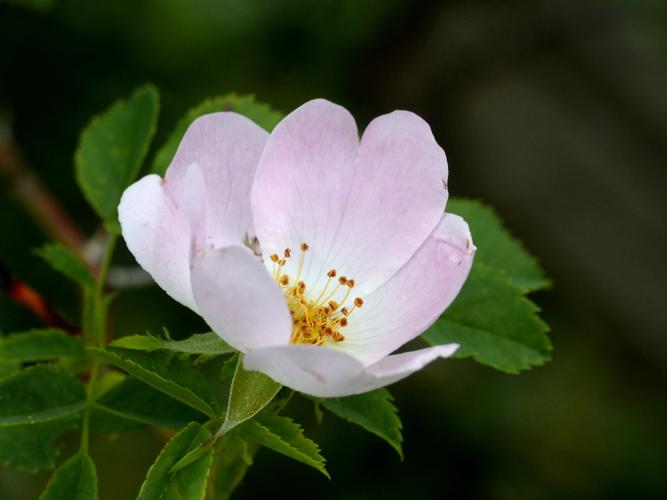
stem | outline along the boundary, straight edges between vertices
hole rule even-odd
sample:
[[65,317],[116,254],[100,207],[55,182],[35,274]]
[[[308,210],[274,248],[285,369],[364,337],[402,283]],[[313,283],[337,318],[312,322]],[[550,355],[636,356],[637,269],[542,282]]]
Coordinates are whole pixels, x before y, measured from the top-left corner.
[[[112,233],[108,238],[94,289],[88,290],[84,293],[83,331],[85,344],[89,346],[103,345],[105,340],[107,311],[107,304],[105,304],[104,289],[118,236]],[[94,397],[94,390],[100,370],[100,360],[95,356],[92,361],[89,380],[86,387],[86,396],[87,404],[82,417],[81,438],[81,450],[87,453],[89,445],[90,423],[90,412]]]

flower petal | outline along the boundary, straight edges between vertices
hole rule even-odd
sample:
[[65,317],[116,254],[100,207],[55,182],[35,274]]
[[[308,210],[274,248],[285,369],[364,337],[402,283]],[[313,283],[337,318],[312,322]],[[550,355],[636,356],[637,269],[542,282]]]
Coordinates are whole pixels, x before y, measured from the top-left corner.
[[242,351],[264,347],[288,344],[292,330],[292,320],[281,290],[271,278],[258,258],[245,248],[237,246],[230,246],[220,249],[206,248],[198,252],[194,257],[192,273],[192,287],[196,303],[202,316],[213,330],[230,345]]
[[455,344],[451,344],[423,349],[418,351],[390,356],[368,368],[364,368],[360,361],[349,355],[326,347],[309,345],[290,345],[254,350],[244,355],[244,367],[248,370],[260,371],[286,386],[304,393],[319,397],[341,397],[370,391],[390,384],[408,376],[438,357],[448,357],[459,347]]
[[[239,244],[248,234],[255,236],[250,201],[250,193],[258,162],[269,134],[246,117],[233,112],[219,112],[198,117],[188,128],[166,173],[167,185],[178,206],[189,214],[189,219],[198,230],[198,241],[205,241],[219,247]],[[183,192],[184,178],[193,162],[200,167],[203,179],[201,196],[205,202],[205,215],[192,210],[197,201],[190,192]]]
[[[430,234],[440,219],[446,200],[447,163],[444,153],[435,141],[428,125],[414,113],[398,111],[376,118],[367,128],[359,145],[356,126],[352,117],[344,108],[323,100],[315,100],[305,104],[286,117],[272,132],[260,161],[252,194],[252,202],[257,232],[265,254],[280,253],[286,248],[298,248],[303,241],[310,245],[302,276],[311,289],[318,290],[326,278],[325,273],[332,268],[356,281],[360,294],[369,293],[383,283],[404,265]],[[292,259],[285,269],[293,277],[299,259]]]
[[444,214],[438,226],[409,262],[381,287],[366,297],[362,308],[354,310],[350,317],[348,326],[344,329],[345,341],[331,346],[335,349],[345,351],[361,360],[367,366],[386,356],[427,329],[442,313],[456,297],[467,277],[471,267],[475,250],[467,224],[461,217],[451,214]]
[[149,175],[130,186],[123,194],[118,209],[122,233],[128,248],[138,262],[171,297],[195,311],[197,310],[191,290],[190,279],[190,257],[192,236],[189,225],[182,213],[178,209],[167,191],[161,178],[156,175]]

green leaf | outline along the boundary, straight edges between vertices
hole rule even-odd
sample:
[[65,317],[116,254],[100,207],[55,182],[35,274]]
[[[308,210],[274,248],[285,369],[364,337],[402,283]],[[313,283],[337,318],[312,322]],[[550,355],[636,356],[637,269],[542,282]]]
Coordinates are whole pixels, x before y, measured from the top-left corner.
[[276,395],[282,386],[263,373],[243,370],[242,362],[242,356],[239,356],[230,390],[226,414],[222,432],[226,432],[254,416],[268,404]]
[[475,260],[483,263],[490,267],[494,267],[505,271],[513,283],[527,291],[534,291],[547,288],[552,284],[546,277],[538,262],[523,246],[521,242],[514,238],[504,226],[502,221],[492,208],[478,201],[465,199],[449,199],[447,206],[447,211],[462,216],[469,225],[477,249]]
[[122,100],[118,101],[102,114],[92,119],[81,135],[79,145],[75,155],[76,173],[78,183],[88,201],[107,225],[114,226],[117,221],[117,208],[122,192],[136,177],[147,152],[156,128],[159,105],[159,96],[157,91],[152,85],[146,85],[135,91],[127,101]]
[[186,339],[177,341],[167,340],[157,337],[149,335],[133,335],[120,338],[112,342],[110,346],[133,350],[152,351],[152,350],[161,349],[187,354],[197,355],[216,356],[230,353],[235,351],[232,347],[225,343],[218,335],[213,332],[199,334],[195,334]]
[[[109,390],[93,403],[94,412],[91,417],[91,428],[97,432],[112,432],[116,430],[122,430],[125,426],[132,428],[131,423],[145,424],[163,428],[180,429],[192,421],[205,421],[203,414],[155,389],[136,378],[128,378]],[[120,424],[109,417],[125,420]]]
[[207,490],[207,498],[214,500],[228,500],[240,483],[245,475],[249,467],[253,462],[253,457],[258,448],[256,444],[247,442],[238,435],[234,433],[230,433],[222,438],[214,454],[212,467]]
[[218,417],[219,405],[213,392],[221,389],[211,385],[210,381],[189,361],[180,359],[166,351],[156,351],[148,353],[114,348],[103,349],[97,348],[92,350],[108,362],[120,368],[158,390],[184,403],[214,419]]
[[71,280],[83,287],[92,287],[94,282],[89,270],[83,262],[69,249],[59,243],[49,243],[34,251],[55,269]]
[[0,358],[0,379],[4,378],[17,372],[21,370],[21,363],[15,360],[9,360]]
[[205,114],[223,111],[233,111],[243,115],[250,119],[266,130],[271,131],[276,124],[282,119],[282,114],[272,109],[266,104],[256,101],[252,95],[238,95],[233,93],[208,99],[188,111],[184,117],[180,120],[164,144],[156,154],[153,164],[152,171],[163,176],[169,164],[172,160],[187,129],[196,118]]
[[551,345],[546,334],[548,327],[537,315],[538,309],[536,305],[525,297],[523,289],[512,283],[505,273],[476,261],[464,286],[457,298],[444,314],[422,337],[432,344],[459,343],[461,348],[455,353],[455,357],[472,357],[479,362],[509,373],[517,373],[521,370],[545,363],[550,357]]
[[14,333],[0,339],[0,359],[24,362],[32,362],[67,357],[82,357],[86,354],[80,338],[71,336],[61,330],[53,328],[35,329],[24,332]]
[[360,426],[383,439],[393,447],[402,459],[403,455],[401,444],[402,440],[401,430],[402,426],[397,410],[393,403],[393,398],[387,389],[379,389],[368,393],[340,398],[334,398],[318,400],[325,408],[339,417]]
[[85,391],[81,383],[62,368],[44,365],[37,365],[0,380],[0,426],[6,426],[45,422],[58,419],[77,413],[85,407],[86,403]]
[[243,437],[291,458],[313,467],[329,478],[331,478],[325,467],[325,460],[320,454],[320,450],[317,444],[305,437],[300,426],[287,417],[279,416],[266,412],[262,412],[253,419],[241,424],[238,429]]
[[98,498],[97,489],[97,475],[94,463],[90,457],[84,452],[80,451],[65,462],[54,473],[41,496],[39,500],[95,500]]
[[207,480],[213,456],[209,453],[172,474],[170,471],[175,464],[191,450],[196,448],[210,439],[210,433],[196,423],[191,423],[172,438],[163,449],[150,469],[138,495],[137,500],[170,500],[179,499],[186,500],[203,499],[205,494]]
[[60,448],[53,446],[53,441],[66,431],[76,428],[80,418],[76,416],[71,416],[36,424],[31,424],[0,427],[0,463],[11,467],[33,471],[37,470],[53,468]]

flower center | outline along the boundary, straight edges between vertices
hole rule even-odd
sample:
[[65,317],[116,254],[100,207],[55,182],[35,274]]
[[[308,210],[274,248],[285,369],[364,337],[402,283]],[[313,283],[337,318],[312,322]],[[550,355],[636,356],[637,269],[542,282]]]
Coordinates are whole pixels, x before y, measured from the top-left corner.
[[[293,328],[290,342],[294,344],[306,344],[321,345],[327,342],[337,343],[345,340],[345,336],[341,333],[341,329],[348,326],[350,316],[354,310],[363,306],[363,300],[359,297],[354,298],[350,307],[345,305],[355,285],[355,281],[344,276],[337,276],[337,271],[333,268],[326,273],[327,279],[322,289],[317,295],[313,294],[306,295],[306,284],[301,279],[301,274],[309,247],[305,242],[300,245],[301,252],[297,275],[295,279],[283,273],[283,268],[291,257],[291,249],[286,247],[281,258],[277,253],[270,256],[273,266],[273,277],[283,291],[293,322]],[[332,299],[342,292],[343,297],[340,303]]]

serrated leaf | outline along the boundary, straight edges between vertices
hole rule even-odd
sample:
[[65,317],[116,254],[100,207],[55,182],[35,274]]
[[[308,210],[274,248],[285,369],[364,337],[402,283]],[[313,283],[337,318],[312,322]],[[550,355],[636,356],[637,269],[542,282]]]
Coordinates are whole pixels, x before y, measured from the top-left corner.
[[462,216],[469,225],[477,249],[475,260],[485,264],[505,271],[513,283],[527,291],[535,291],[549,287],[551,283],[546,277],[537,260],[525,249],[520,241],[514,238],[504,226],[502,221],[495,211],[489,206],[475,200],[461,199],[449,199],[446,211]]
[[71,336],[61,330],[53,328],[35,329],[24,332],[13,333],[5,337],[0,338],[0,358],[22,362],[32,362],[67,357],[82,357],[86,354],[82,346],[81,338]]
[[[180,429],[192,421],[205,421],[203,414],[153,388],[147,384],[135,378],[128,378],[109,390],[93,404],[94,411],[91,416],[91,429],[97,432],[111,432],[133,427],[132,423],[150,425],[162,428]],[[119,418],[122,422],[116,422]]]
[[177,499],[188,500],[203,499],[205,494],[207,480],[211,464],[212,458],[209,452],[194,462],[184,467],[174,474],[170,472],[173,466],[190,451],[210,439],[210,433],[196,423],[191,423],[184,428],[169,441],[150,468],[136,500],[173,500]]
[[431,344],[459,343],[460,347],[455,354],[456,357],[472,357],[479,362],[509,373],[517,373],[521,370],[542,364],[550,358],[551,345],[546,334],[548,327],[537,315],[538,309],[535,304],[525,297],[523,289],[512,283],[505,273],[476,261],[466,282],[460,293],[453,303],[433,326],[422,335]]
[[214,454],[213,459],[207,492],[207,498],[214,500],[228,500],[240,483],[245,475],[249,467],[253,462],[253,457],[258,447],[256,444],[247,442],[234,432],[222,437],[222,441]]
[[164,339],[149,335],[134,335],[122,337],[112,342],[110,346],[134,350],[150,351],[158,349],[163,349],[179,353],[197,355],[216,356],[230,353],[235,351],[232,347],[225,343],[218,335],[213,332],[207,332],[209,333],[195,334],[186,339],[177,341]]
[[60,448],[53,445],[54,440],[66,431],[76,428],[80,419],[76,416],[72,416],[37,424],[31,424],[0,427],[0,463],[15,468],[33,471],[52,468],[54,467]]
[[41,500],[95,500],[98,498],[97,489],[97,475],[94,463],[88,454],[82,451],[70,458],[57,469],[49,481],[45,490],[39,498]]
[[242,356],[239,357],[230,390],[225,420],[223,426],[223,432],[227,432],[236,426],[256,415],[261,410],[274,398],[282,386],[263,373],[244,370]]
[[218,388],[210,386],[210,381],[189,361],[180,359],[166,351],[154,351],[149,353],[115,348],[101,349],[101,348],[92,349],[107,361],[158,390],[184,403],[214,419],[218,417],[218,403],[213,392]]
[[112,226],[117,222],[117,208],[122,192],[136,177],[147,152],[156,128],[159,104],[159,96],[157,90],[150,84],[137,89],[127,100],[119,100],[102,114],[92,119],[82,133],[75,156],[76,174],[78,183],[88,201],[105,223]]
[[379,389],[368,393],[340,398],[321,399],[321,404],[329,411],[341,418],[360,426],[383,439],[394,448],[402,459],[403,455],[401,444],[402,440],[401,430],[402,426],[397,410],[393,403],[393,398],[387,389]]
[[267,104],[255,101],[252,95],[239,95],[233,93],[208,99],[189,110],[184,117],[180,119],[175,128],[166,141],[156,154],[153,164],[152,171],[162,176],[173,158],[182,139],[187,129],[196,118],[205,114],[223,111],[233,111],[243,115],[250,119],[266,130],[271,131],[276,124],[282,119],[283,114],[271,109]]
[[280,416],[266,412],[262,412],[252,419],[247,421],[239,426],[238,430],[243,437],[277,452],[315,468],[330,479],[330,476],[325,467],[326,460],[320,455],[320,449],[316,443],[304,436],[302,428],[288,417]]
[[0,380],[0,427],[51,421],[75,414],[83,409],[86,404],[86,398],[85,391],[81,383],[62,368],[44,365],[37,365]]
[[83,262],[70,250],[59,243],[49,243],[36,250],[34,252],[47,262],[56,270],[71,280],[84,287],[92,287],[94,282],[89,270]]

